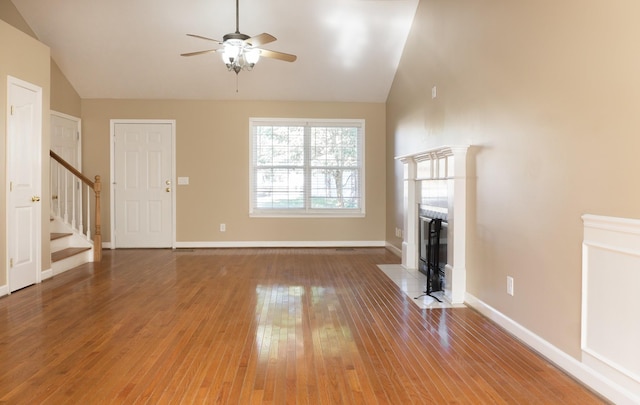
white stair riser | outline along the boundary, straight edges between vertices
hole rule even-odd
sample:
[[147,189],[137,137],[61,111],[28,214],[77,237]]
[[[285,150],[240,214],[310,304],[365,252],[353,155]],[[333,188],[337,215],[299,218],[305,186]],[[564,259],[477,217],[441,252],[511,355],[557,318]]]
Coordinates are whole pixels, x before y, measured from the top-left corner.
[[69,257],[52,263],[52,273],[54,276],[64,272],[85,263],[92,261],[92,257],[93,253],[92,250],[88,250]]
[[50,243],[51,253],[56,252],[67,248],[72,246],[71,243],[71,238],[69,237],[62,237],[64,238],[59,238],[51,241]]

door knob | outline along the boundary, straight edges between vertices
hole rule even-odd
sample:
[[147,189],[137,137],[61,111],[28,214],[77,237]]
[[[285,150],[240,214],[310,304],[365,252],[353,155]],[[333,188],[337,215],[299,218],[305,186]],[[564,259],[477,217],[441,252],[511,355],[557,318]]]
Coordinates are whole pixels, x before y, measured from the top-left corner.
[[32,198],[32,202],[36,202],[40,201],[40,197],[38,196],[33,196]]
[[166,192],[171,192],[171,188],[169,187],[167,187],[166,190]]
[[170,180],[166,180],[165,183],[167,186],[171,185],[171,181]]

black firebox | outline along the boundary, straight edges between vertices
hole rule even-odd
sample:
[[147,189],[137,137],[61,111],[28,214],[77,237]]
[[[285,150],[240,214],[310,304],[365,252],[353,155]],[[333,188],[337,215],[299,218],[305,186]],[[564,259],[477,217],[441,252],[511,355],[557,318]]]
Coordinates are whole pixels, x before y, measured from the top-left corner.
[[421,208],[419,218],[419,271],[426,275],[427,279],[425,294],[430,295],[434,292],[443,291],[445,286],[445,267],[447,259],[447,245],[448,223],[446,213]]

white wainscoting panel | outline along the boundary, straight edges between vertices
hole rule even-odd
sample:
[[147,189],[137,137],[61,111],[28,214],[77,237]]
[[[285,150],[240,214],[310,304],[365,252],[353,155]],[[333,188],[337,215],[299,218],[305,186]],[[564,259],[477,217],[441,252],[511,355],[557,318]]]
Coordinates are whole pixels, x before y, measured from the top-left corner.
[[582,275],[582,331],[581,342],[583,362],[599,372],[632,392],[640,393],[640,220],[589,215],[583,215],[584,227]]

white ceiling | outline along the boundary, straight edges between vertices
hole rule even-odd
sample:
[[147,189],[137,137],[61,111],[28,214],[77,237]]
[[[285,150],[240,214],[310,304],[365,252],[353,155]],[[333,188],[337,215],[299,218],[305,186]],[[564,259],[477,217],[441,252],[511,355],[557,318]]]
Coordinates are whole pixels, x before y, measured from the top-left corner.
[[221,40],[223,35],[235,31],[235,0],[11,0],[41,41],[50,46],[52,56],[82,98],[109,98],[255,100],[340,101],[382,102],[386,100],[419,0],[240,0],[240,31],[251,36],[266,32],[276,37],[277,41],[263,47],[267,49],[298,55],[297,61],[292,63],[262,58],[253,71],[236,74],[227,71],[218,53],[182,58],[181,53],[216,48],[216,43],[186,36],[191,33]]

